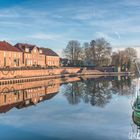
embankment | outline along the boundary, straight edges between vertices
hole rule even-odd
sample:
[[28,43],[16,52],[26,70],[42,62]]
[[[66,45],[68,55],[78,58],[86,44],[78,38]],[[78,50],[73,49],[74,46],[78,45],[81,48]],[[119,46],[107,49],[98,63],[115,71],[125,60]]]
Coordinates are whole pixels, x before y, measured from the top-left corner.
[[68,67],[70,68],[66,67],[68,68],[62,68],[44,69],[11,69],[1,69],[0,72],[0,85],[7,84],[20,83],[33,81],[49,79],[54,78],[70,77],[86,75],[94,75],[111,76],[124,75],[128,75],[131,73],[127,73],[107,72],[103,72],[96,70],[89,70],[83,69],[79,67],[72,68]]

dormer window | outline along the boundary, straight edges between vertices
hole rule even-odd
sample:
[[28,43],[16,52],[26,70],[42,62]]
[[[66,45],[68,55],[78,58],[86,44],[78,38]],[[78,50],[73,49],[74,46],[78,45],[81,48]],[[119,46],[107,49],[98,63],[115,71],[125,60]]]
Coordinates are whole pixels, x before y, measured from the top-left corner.
[[39,50],[39,53],[42,54],[42,50]]
[[25,48],[25,52],[29,52],[29,48]]

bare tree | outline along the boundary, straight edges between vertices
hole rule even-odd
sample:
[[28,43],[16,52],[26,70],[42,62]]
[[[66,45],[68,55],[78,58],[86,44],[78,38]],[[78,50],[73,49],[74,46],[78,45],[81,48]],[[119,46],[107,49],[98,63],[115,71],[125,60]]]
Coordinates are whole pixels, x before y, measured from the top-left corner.
[[112,50],[109,43],[103,38],[98,38],[100,39],[93,40],[89,43],[91,44],[84,44],[84,49],[85,47],[84,51],[85,57],[87,59],[85,59],[87,63],[91,66],[96,65],[100,66],[105,65],[109,65],[111,62],[111,52]]
[[90,44],[90,48],[89,53],[90,54],[93,61],[95,62],[96,60],[96,47],[95,49],[96,41],[95,40],[91,40]]
[[79,59],[80,60],[81,60],[82,54],[82,49],[80,43],[76,40],[73,40],[69,41],[65,49],[64,50],[64,55],[70,60],[71,60],[74,65],[76,65]]
[[126,54],[130,59],[135,58],[137,57],[137,53],[135,49],[133,48],[127,48],[124,50]]
[[91,52],[90,45],[88,42],[84,42],[86,43],[83,43],[83,48],[82,46],[83,50],[83,57],[84,65],[89,66],[93,65],[93,60],[92,56],[93,56]]
[[96,40],[95,49],[95,53],[97,64],[97,65],[101,65],[99,66],[104,65],[104,60],[108,60],[106,59],[111,60],[110,56],[111,58],[111,54],[112,48],[110,47],[110,43],[108,43],[104,38],[100,38]]
[[67,58],[71,60],[74,65],[77,65],[77,61],[79,64],[79,60],[84,61],[84,65],[91,66],[99,65],[97,66],[109,65],[111,62],[111,52],[112,50],[109,43],[103,38],[98,38],[100,39],[92,40],[90,43],[86,42],[83,44],[83,48],[78,41],[74,40],[69,41],[67,46],[64,50],[64,53]]
[[133,64],[131,63],[133,58],[136,58],[137,56],[136,50],[133,48],[126,48],[126,49],[116,52],[115,51],[112,55],[112,65],[119,66],[123,67],[124,64],[127,69],[128,67],[128,70],[132,70]]

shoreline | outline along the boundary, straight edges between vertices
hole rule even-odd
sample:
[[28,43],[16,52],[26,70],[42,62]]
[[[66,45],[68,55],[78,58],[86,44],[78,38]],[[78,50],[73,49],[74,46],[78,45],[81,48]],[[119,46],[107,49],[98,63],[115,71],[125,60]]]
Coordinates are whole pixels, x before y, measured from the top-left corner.
[[[38,81],[50,79],[64,78],[71,77],[80,77],[84,76],[91,77],[114,76],[130,76],[133,74],[129,72],[103,72],[96,70],[91,70],[81,71],[81,69],[79,68],[57,68],[55,69],[47,69],[27,70],[15,70],[13,74],[12,75],[11,71],[7,71],[5,70],[5,73],[6,75],[3,74],[1,70],[0,69],[0,74],[4,77],[0,77],[0,85],[5,85],[21,83],[28,82]],[[51,72],[47,72],[50,71],[51,70]],[[6,72],[8,72],[8,74],[6,73]]]

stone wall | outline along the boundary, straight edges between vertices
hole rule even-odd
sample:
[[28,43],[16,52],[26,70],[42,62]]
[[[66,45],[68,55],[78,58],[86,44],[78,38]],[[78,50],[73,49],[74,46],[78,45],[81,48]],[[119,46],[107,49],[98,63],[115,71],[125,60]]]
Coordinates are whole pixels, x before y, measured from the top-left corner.
[[81,70],[79,69],[81,68],[56,68],[52,69],[42,69],[30,70],[32,69],[24,70],[0,70],[0,79],[12,78],[27,77],[43,76],[50,75],[59,75],[76,73]]

